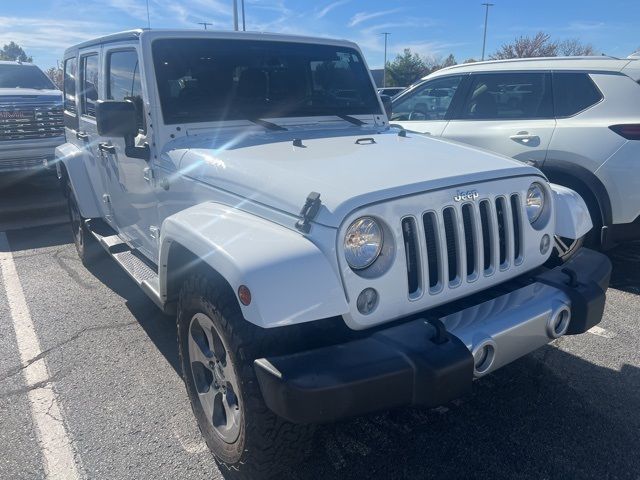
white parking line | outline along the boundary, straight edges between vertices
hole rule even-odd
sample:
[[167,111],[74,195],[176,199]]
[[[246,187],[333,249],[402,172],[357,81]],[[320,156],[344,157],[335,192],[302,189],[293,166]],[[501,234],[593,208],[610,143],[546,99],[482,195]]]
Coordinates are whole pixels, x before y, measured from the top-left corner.
[[[66,479],[73,480],[79,478],[79,469],[76,463],[73,446],[64,426],[64,421],[57,397],[49,380],[50,376],[44,357],[26,367],[23,371],[28,390],[27,395],[36,432],[44,460],[48,479]],[[27,364],[31,360],[41,354],[41,348],[27,304],[5,232],[0,232],[0,266],[2,282],[5,289],[22,364]]]
[[587,331],[587,332],[595,335],[610,339],[615,337],[616,335],[615,333],[598,326],[595,326],[588,330]]

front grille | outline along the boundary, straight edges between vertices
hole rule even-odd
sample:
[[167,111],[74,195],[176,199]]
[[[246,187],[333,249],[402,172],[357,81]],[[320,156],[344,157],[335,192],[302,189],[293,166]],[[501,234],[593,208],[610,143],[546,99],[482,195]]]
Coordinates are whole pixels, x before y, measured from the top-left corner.
[[419,285],[426,285],[429,293],[436,294],[447,288],[454,288],[463,282],[473,282],[480,276],[491,276],[497,271],[505,271],[522,262],[522,242],[521,203],[519,195],[514,194],[508,197],[500,196],[475,203],[470,202],[446,207],[439,211],[429,211],[422,214],[421,222],[423,229],[419,237],[424,244],[424,254],[415,240],[417,224],[412,217],[405,217],[402,221],[405,251],[407,259],[407,275],[410,298],[419,290]]
[[63,113],[60,105],[19,105],[0,106],[0,141],[4,141],[38,139],[58,137],[64,135],[63,118]]

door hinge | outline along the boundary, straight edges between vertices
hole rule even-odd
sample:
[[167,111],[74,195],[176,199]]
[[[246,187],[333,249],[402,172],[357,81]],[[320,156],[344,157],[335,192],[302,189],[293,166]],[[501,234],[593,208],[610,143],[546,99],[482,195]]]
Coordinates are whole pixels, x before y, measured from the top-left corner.
[[153,226],[153,225],[149,227],[149,229],[151,238],[155,239],[157,241],[159,240],[159,236],[160,230],[158,226]]

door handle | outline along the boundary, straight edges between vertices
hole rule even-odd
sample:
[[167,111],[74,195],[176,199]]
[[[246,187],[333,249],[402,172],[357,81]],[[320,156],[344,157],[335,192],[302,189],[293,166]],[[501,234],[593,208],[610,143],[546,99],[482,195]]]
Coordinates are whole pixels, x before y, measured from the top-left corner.
[[116,147],[113,145],[108,144],[103,142],[98,144],[98,149],[103,152],[105,152],[111,154],[115,154],[116,152]]
[[539,137],[536,135],[530,134],[527,132],[520,132],[516,134],[509,137],[511,139],[517,142],[525,143],[525,144],[533,140],[539,140]]
[[88,139],[89,137],[89,136],[86,132],[76,131],[76,133],[75,135],[78,140],[82,140],[84,141]]

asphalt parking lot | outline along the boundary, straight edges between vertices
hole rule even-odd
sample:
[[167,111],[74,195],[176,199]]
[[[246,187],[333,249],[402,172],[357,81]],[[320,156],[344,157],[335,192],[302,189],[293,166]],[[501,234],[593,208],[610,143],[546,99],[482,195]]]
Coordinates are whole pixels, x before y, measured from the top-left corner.
[[[204,478],[222,478],[198,432],[179,373],[173,318],[163,316],[117,265],[106,258],[88,271],[78,259],[62,212],[63,202],[52,178],[4,179],[0,191],[0,233],[0,256],[4,275],[0,280],[0,479],[45,478],[44,461],[72,461],[79,478]],[[318,428],[312,456],[291,478],[301,479],[549,478],[640,479],[640,245],[629,245],[610,252],[615,271],[604,318],[600,326],[581,336],[564,338],[475,383],[472,395],[438,409],[408,409],[386,412]],[[59,430],[66,434],[68,459],[46,449],[37,433],[36,419],[48,421],[51,436]],[[32,357],[34,341],[39,343],[38,353]]]

